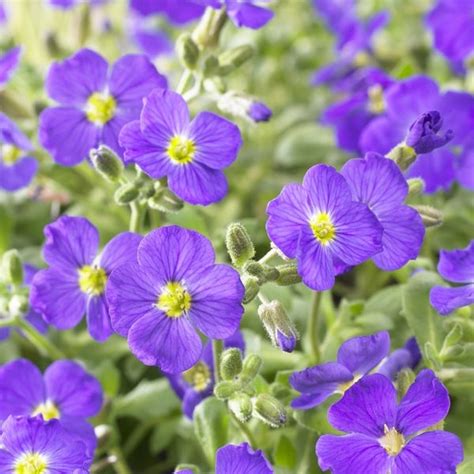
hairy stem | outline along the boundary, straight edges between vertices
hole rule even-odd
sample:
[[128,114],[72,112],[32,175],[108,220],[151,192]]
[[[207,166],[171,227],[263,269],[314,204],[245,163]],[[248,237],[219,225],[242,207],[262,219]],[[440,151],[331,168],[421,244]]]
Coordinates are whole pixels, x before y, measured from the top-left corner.
[[63,359],[67,357],[58,349],[46,338],[24,319],[19,318],[15,320],[16,326],[22,331],[25,336],[38,350],[41,354],[45,355],[54,360]]
[[219,365],[220,367],[220,360],[223,349],[223,341],[218,339],[213,339],[212,341],[213,355],[214,373],[215,383],[217,384],[220,380],[221,379]]
[[313,295],[307,329],[310,344],[311,356],[314,362],[314,363],[318,363],[320,359],[319,335],[320,313],[320,305],[322,293],[320,292],[314,292]]

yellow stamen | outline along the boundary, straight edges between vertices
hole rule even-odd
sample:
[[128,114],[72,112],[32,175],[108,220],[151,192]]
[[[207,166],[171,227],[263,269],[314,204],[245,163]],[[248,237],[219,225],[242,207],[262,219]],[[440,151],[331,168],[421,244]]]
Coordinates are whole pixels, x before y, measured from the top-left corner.
[[32,414],[34,416],[41,414],[44,420],[48,421],[52,419],[60,419],[60,412],[54,403],[49,400],[45,401],[47,402],[41,404],[36,407]]
[[186,164],[192,161],[194,157],[196,149],[195,143],[191,140],[181,136],[177,135],[172,137],[170,141],[168,146],[167,151],[169,157],[174,163],[181,164]]
[[45,458],[39,453],[35,452],[30,452],[32,453],[27,453],[20,457],[15,464],[15,474],[43,474],[47,472],[47,463]]
[[205,390],[208,386],[211,381],[211,374],[208,365],[201,361],[194,366],[190,369],[184,372],[183,375],[184,380],[190,384],[196,391],[200,392]]
[[191,296],[181,284],[177,282],[169,282],[163,289],[159,297],[156,305],[161,310],[169,317],[174,318],[180,317],[191,308]]
[[102,268],[88,265],[84,265],[81,269],[78,270],[79,276],[79,286],[82,292],[87,293],[85,294],[99,295],[103,293],[106,285],[107,277],[106,272]]
[[336,230],[333,224],[329,214],[323,212],[317,214],[311,218],[310,222],[310,226],[316,239],[323,245],[328,245],[332,241],[333,241],[336,234]]
[[114,117],[116,110],[116,101],[112,96],[105,94],[94,92],[88,99],[86,106],[86,114],[89,121],[99,125],[103,125],[110,121]]
[[405,440],[402,434],[398,432],[394,427],[389,429],[387,425],[384,425],[384,436],[378,439],[379,443],[386,451],[390,456],[394,456],[398,455],[405,445]]
[[10,144],[3,144],[0,148],[0,155],[3,162],[8,165],[11,165],[17,162],[20,158],[22,154],[22,150]]

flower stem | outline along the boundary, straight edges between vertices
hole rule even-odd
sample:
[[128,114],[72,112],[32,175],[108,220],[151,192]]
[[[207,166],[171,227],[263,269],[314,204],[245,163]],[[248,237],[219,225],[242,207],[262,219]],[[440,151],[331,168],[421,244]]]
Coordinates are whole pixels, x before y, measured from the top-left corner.
[[176,88],[177,93],[182,95],[186,89],[188,83],[192,76],[192,72],[188,69],[185,69],[180,79]]
[[213,355],[214,373],[215,383],[218,383],[220,380],[220,372],[219,368],[221,355],[223,350],[223,341],[218,339],[213,339],[212,341]]
[[134,202],[130,203],[130,211],[131,209],[129,228],[130,232],[140,233],[144,216],[144,209],[141,205],[134,201]]
[[311,462],[314,455],[314,442],[313,438],[309,433],[307,440],[304,450],[302,459],[298,466],[297,474],[308,474],[311,470]]
[[277,250],[273,248],[272,247],[260,260],[259,258],[258,263],[262,264],[267,262],[272,258],[278,254]]
[[117,474],[132,474],[132,471],[126,462],[123,453],[120,448],[117,445],[116,447],[110,450],[109,455],[112,455],[116,457],[116,461],[114,464],[114,468]]
[[28,340],[37,348],[40,353],[49,357],[54,360],[64,359],[67,357],[58,349],[46,338],[41,334],[31,325],[24,319],[19,318],[15,320],[15,324],[23,333]]
[[314,363],[318,363],[320,358],[319,337],[320,309],[320,305],[322,294],[322,292],[314,292],[313,295],[307,329],[310,344],[311,354],[311,358],[313,359]]
[[253,434],[246,424],[242,422],[231,412],[232,416],[232,418],[234,422],[243,435],[247,440],[251,447],[255,449],[257,447],[257,443],[253,435]]

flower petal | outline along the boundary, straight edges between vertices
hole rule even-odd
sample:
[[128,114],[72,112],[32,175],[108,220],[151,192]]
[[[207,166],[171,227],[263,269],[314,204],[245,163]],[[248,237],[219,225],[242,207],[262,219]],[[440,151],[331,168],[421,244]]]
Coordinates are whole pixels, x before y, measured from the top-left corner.
[[380,116],[372,120],[365,128],[361,134],[359,142],[360,149],[364,152],[375,152],[384,154],[389,152],[394,147],[400,143],[404,139],[404,135],[408,129],[410,123],[396,122],[386,116]]
[[142,236],[138,234],[130,232],[122,232],[109,241],[104,248],[99,258],[99,265],[109,274],[116,268],[129,262],[136,262],[138,246],[142,239]]
[[234,0],[228,0],[229,16],[234,24],[238,27],[242,27],[242,26],[254,29],[258,29],[262,27],[273,18],[274,14],[271,10],[249,3],[244,3]]
[[197,392],[192,389],[188,389],[185,394],[183,400],[183,412],[188,418],[192,419],[194,410],[201,401],[205,398],[211,395],[211,393],[203,392]]
[[328,389],[324,389],[315,393],[305,393],[297,397],[291,401],[291,407],[295,409],[303,410],[307,410],[315,407],[319,405],[324,402],[328,398],[335,393],[333,390]]
[[474,282],[474,241],[473,239],[466,248],[453,250],[452,251],[444,250],[440,250],[440,257],[438,265],[438,271],[444,278],[452,282],[461,283],[469,283]]
[[28,186],[34,177],[38,169],[38,164],[37,160],[31,157],[24,157],[12,165],[6,165],[0,160],[0,188],[10,192],[15,191],[24,187]]
[[258,450],[254,451],[247,442],[239,445],[228,444],[217,450],[216,457],[216,474],[273,474],[273,470],[262,451]]
[[339,385],[350,381],[353,379],[353,375],[345,366],[335,362],[329,362],[308,368],[298,372],[295,372],[291,375],[289,380],[292,387],[297,390],[304,393],[318,392],[327,389],[335,391]]
[[98,296],[90,296],[87,302],[86,314],[88,330],[93,339],[99,342],[103,342],[112,335],[113,331],[110,320],[107,303],[104,295],[100,295]]
[[437,286],[433,287],[430,292],[430,301],[432,305],[441,315],[447,315],[457,309],[474,303],[474,284],[464,286],[448,288]]

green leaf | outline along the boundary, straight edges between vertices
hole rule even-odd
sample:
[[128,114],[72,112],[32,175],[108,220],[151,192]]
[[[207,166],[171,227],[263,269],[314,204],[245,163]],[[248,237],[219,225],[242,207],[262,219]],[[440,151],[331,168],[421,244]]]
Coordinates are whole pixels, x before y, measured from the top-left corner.
[[176,435],[177,427],[178,422],[179,424],[180,417],[176,417],[161,421],[152,433],[149,443],[151,453],[155,455],[169,446]]
[[106,395],[112,398],[117,395],[120,385],[120,372],[110,360],[106,360],[101,364],[93,371],[94,375],[98,378],[101,384]]
[[293,415],[297,423],[309,430],[319,434],[330,433],[336,434],[338,433],[329,423],[327,419],[327,410],[330,403],[334,403],[336,401],[335,397],[330,397],[331,402],[326,402],[322,405],[309,410],[295,410]]
[[279,467],[288,469],[293,471],[295,469],[297,462],[297,453],[293,442],[286,436],[282,435],[279,439],[274,449],[273,453],[273,457],[275,465]]
[[459,474],[472,474],[474,471],[474,457],[470,457],[472,458],[467,459],[458,467],[457,472]]

